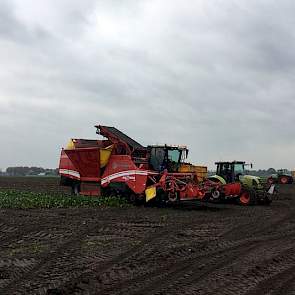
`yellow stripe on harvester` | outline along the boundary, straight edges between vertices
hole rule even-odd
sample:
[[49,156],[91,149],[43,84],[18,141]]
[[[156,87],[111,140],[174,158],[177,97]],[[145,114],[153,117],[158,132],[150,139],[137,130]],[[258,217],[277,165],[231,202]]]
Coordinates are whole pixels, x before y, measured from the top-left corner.
[[146,202],[147,202],[154,198],[155,196],[156,198],[156,187],[152,186],[148,188],[145,191],[146,198]]
[[113,148],[114,145],[111,145],[105,148],[101,148],[99,152],[100,152],[100,167],[102,168],[106,166],[108,162],[112,152]]
[[70,149],[69,150],[75,149],[75,147],[74,140],[72,139],[68,141],[70,142],[67,143],[66,149]]

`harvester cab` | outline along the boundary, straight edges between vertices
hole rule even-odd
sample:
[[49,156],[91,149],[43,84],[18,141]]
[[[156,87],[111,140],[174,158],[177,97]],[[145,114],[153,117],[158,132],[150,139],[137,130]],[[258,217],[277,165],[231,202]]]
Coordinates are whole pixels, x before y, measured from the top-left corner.
[[178,171],[182,162],[183,164],[187,158],[188,154],[188,150],[186,146],[161,145],[152,145],[147,147],[149,152],[149,158],[150,156],[149,162],[153,170],[160,172],[164,171],[165,169],[169,172],[178,172]]

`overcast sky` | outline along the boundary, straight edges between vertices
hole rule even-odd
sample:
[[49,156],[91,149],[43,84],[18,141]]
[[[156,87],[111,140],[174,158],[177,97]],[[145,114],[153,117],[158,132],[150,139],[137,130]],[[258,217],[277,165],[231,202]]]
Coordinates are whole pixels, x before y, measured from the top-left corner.
[[295,0],[197,0],[193,1],[177,0],[83,0],[0,0],[0,121],[1,147],[0,168],[18,165],[40,166],[54,168],[58,166],[60,149],[71,137],[82,138],[96,138],[94,125],[99,124],[117,127],[144,145],[157,143],[186,144],[190,149],[190,162],[208,165],[212,168],[216,160],[244,160],[254,163],[254,168],[295,168]]

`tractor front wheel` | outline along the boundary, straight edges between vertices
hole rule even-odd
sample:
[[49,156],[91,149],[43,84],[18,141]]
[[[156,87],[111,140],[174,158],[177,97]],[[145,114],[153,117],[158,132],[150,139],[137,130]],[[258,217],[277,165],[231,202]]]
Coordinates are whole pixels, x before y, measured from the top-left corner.
[[250,189],[243,189],[240,194],[238,198],[238,203],[243,206],[245,206],[254,205],[256,202],[256,196],[255,191],[254,191]]

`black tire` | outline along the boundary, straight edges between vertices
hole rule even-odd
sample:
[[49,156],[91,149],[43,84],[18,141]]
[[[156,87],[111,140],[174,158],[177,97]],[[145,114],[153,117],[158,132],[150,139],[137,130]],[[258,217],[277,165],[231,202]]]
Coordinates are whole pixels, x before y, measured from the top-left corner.
[[244,187],[243,187],[239,196],[237,200],[239,205],[244,206],[249,206],[254,205],[257,203],[256,192],[252,188]]
[[144,197],[146,196],[142,195],[133,193],[131,193],[127,199],[130,203],[136,206],[141,206],[145,204],[145,199]]
[[221,191],[217,189],[213,189],[210,194],[209,201],[213,203],[221,203],[222,201],[223,198],[224,200],[224,197]]
[[79,195],[81,190],[81,187],[80,183],[73,183],[71,187],[71,191],[72,195],[77,196]]
[[177,203],[179,200],[179,196],[177,192],[168,192],[167,194],[167,198],[170,203]]

